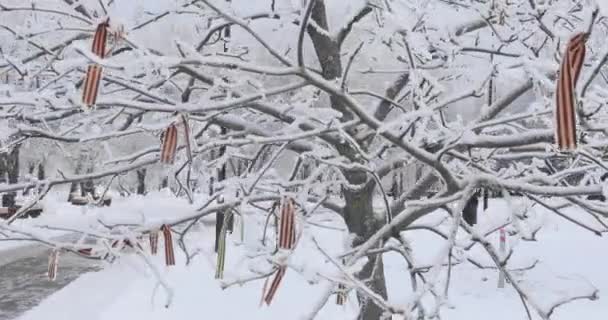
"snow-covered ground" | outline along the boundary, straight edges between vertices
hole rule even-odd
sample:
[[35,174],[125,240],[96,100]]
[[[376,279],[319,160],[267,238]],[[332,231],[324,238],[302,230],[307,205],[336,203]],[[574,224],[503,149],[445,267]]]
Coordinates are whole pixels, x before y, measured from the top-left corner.
[[[301,274],[290,268],[271,307],[259,306],[264,280],[249,282],[222,290],[220,281],[214,279],[215,257],[212,251],[214,231],[211,227],[198,229],[188,240],[190,252],[200,251],[187,267],[181,250],[176,248],[177,266],[165,267],[162,254],[152,257],[152,261],[174,293],[171,306],[166,309],[167,293],[141,258],[128,255],[99,272],[87,273],[22,316],[20,320],[141,319],[194,319],[202,316],[206,319],[300,319],[310,311],[326,285],[319,275],[337,274],[329,262],[325,261],[311,240],[312,235],[330,255],[340,253],[346,236],[344,231],[322,228],[308,224],[308,230],[290,260],[290,267],[307,270]],[[608,301],[601,295],[608,290],[608,278],[604,275],[608,267],[608,259],[604,254],[607,243],[605,239],[568,222],[535,205],[527,210],[531,218],[528,224],[519,227],[524,234],[539,225],[545,226],[536,236],[537,241],[523,241],[510,236],[508,246],[514,248],[514,253],[508,264],[509,269],[526,268],[538,262],[532,270],[516,272],[521,286],[531,293],[533,301],[545,309],[561,299],[572,296],[585,295],[598,289],[600,299],[594,301],[578,300],[556,309],[551,319],[604,319],[608,311]],[[442,319],[493,320],[526,319],[526,313],[517,293],[508,285],[503,289],[497,289],[498,272],[492,268],[482,270],[470,263],[456,265],[453,271],[449,297],[441,311]],[[256,228],[246,228],[242,244],[237,226],[235,233],[229,237],[225,282],[236,280],[236,276],[246,277],[250,269],[265,269],[265,262],[244,254],[261,250],[256,244]],[[391,303],[403,305],[412,299],[411,286],[405,263],[399,254],[385,254],[385,267]],[[441,239],[428,231],[418,230],[404,233],[411,244],[418,268],[433,262],[443,247]],[[316,319],[353,319],[356,314],[355,295],[351,292],[346,306],[337,306],[333,296]],[[504,202],[495,200],[480,218],[479,230],[488,230],[500,225],[510,215]],[[487,254],[477,245],[468,254],[469,258],[484,266],[492,266]],[[342,227],[340,220],[321,214],[311,219],[318,223]],[[592,227],[598,222],[585,213],[571,209],[572,216]],[[421,222],[428,225],[440,219],[439,213]],[[493,234],[493,244],[498,246],[498,234]],[[540,319],[532,309],[532,319]],[[467,242],[463,237],[459,243]]]
[[[83,217],[82,208],[73,206],[65,201],[65,195],[61,193],[51,193],[40,202],[45,209],[43,214],[37,218],[18,219],[11,225],[20,230],[33,230],[41,228],[45,230],[45,238],[57,239],[70,234],[71,232],[66,230],[50,229],[47,227],[63,225],[62,221],[68,221],[72,220],[78,222]],[[32,241],[27,235],[11,234],[11,239],[18,239],[16,240],[9,240],[0,234],[0,266],[22,258],[32,255],[40,250],[40,243],[36,241]]]

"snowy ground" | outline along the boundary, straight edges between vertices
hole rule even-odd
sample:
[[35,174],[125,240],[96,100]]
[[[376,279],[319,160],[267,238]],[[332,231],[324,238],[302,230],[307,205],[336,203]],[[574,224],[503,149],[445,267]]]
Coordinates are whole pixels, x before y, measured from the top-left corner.
[[0,310],[0,320],[11,320],[35,306],[51,294],[64,287],[82,274],[86,272],[98,269],[95,263],[73,256],[65,256],[61,258],[62,271],[54,282],[48,281],[46,276],[48,256],[48,250],[41,247],[34,247],[30,248],[20,247],[18,253],[19,257],[15,257],[12,253],[7,251],[2,253],[2,255],[8,255],[12,258],[11,262],[2,264],[0,268]]
[[[174,293],[170,308],[165,308],[167,295],[143,260],[135,256],[127,256],[98,272],[87,273],[22,316],[20,320],[141,319],[190,319],[204,315],[206,319],[299,319],[310,310],[325,286],[319,274],[329,276],[337,274],[308,238],[301,242],[290,261],[290,267],[306,269],[305,276],[290,269],[272,305],[260,307],[260,299],[264,280],[259,280],[222,290],[220,282],[214,279],[215,258],[212,253],[213,233],[212,228],[203,228],[196,231],[188,241],[190,251],[201,250],[188,267],[184,265],[185,259],[177,248],[177,266],[165,268],[162,255],[151,258]],[[544,308],[570,295],[586,294],[599,288],[599,299],[595,301],[579,300],[556,309],[551,319],[563,320],[579,318],[588,320],[603,319],[608,312],[608,301],[602,296],[608,289],[608,278],[604,275],[608,267],[608,260],[604,255],[607,240],[568,222],[543,209],[535,206],[527,211],[533,218],[529,224],[521,226],[523,233],[539,225],[545,225],[536,236],[537,241],[524,241],[509,237],[509,246],[514,248],[514,254],[508,264],[509,269],[525,268],[539,261],[532,270],[517,273],[520,280],[519,284],[528,289],[536,303]],[[441,313],[443,319],[487,320],[490,313],[493,320],[526,319],[525,311],[517,294],[512,288],[497,289],[497,271],[492,269],[481,270],[469,262],[454,267],[449,298]],[[244,244],[240,240],[240,232],[235,232],[230,238],[226,266],[226,283],[235,280],[235,275],[246,276],[253,269],[260,270],[265,268],[265,262],[244,255],[245,247],[250,253],[261,250],[256,244],[254,228],[245,229]],[[398,254],[386,254],[385,265],[391,303],[406,304],[412,296],[410,280],[403,260]],[[432,263],[443,247],[441,239],[427,231],[409,231],[405,234],[411,243],[418,266]],[[309,232],[329,254],[341,253],[346,234],[341,231],[308,225]],[[352,292],[345,307],[336,306],[332,297],[317,319],[353,319],[356,314],[355,298]],[[510,212],[503,201],[495,201],[480,219],[479,229],[489,230],[505,221]],[[484,251],[476,247],[467,256],[485,267],[492,265]],[[341,228],[341,222],[324,214],[313,218],[314,222]],[[574,217],[594,228],[597,222],[584,213],[572,211]],[[428,225],[441,218],[438,214],[422,222]],[[497,235],[492,235],[493,243],[497,246]],[[188,206],[182,204],[182,209],[188,212]],[[533,319],[540,318],[532,311]]]

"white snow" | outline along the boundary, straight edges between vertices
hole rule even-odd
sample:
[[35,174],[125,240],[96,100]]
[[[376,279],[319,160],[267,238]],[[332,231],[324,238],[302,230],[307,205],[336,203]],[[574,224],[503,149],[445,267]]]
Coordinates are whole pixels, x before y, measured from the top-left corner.
[[[331,265],[323,260],[309,238],[303,239],[290,259],[287,274],[271,307],[259,307],[264,281],[258,280],[222,290],[220,281],[214,279],[215,258],[212,252],[214,231],[212,227],[204,227],[187,240],[191,252],[197,248],[202,250],[187,267],[182,251],[176,248],[177,266],[165,268],[162,253],[152,259],[176,294],[170,308],[164,308],[165,293],[140,257],[128,254],[101,271],[84,275],[22,316],[19,320],[134,319],[191,319],[203,317],[207,319],[299,319],[309,311],[327,283],[322,278],[339,276]],[[608,289],[608,277],[604,277],[608,261],[602,253],[606,247],[606,241],[572,224],[537,206],[532,206],[527,213],[544,223],[544,228],[538,233],[536,242],[524,241],[510,237],[507,245],[515,251],[508,264],[509,269],[527,268],[539,260],[532,270],[515,272],[520,284],[532,294],[532,298],[543,310],[566,296],[588,294],[598,288],[600,293]],[[447,304],[441,311],[442,319],[486,320],[490,313],[495,320],[526,319],[525,311],[517,294],[509,285],[504,289],[497,289],[498,272],[494,269],[480,270],[469,262],[454,267]],[[229,237],[225,282],[232,282],[235,275],[251,274],[251,270],[264,271],[270,268],[265,260],[245,256],[245,248],[250,252],[260,249],[254,227],[245,231],[245,243],[241,245],[238,231]],[[406,264],[397,253],[385,254],[385,270],[391,303],[398,306],[411,301],[413,295]],[[404,231],[404,236],[411,245],[418,267],[431,263],[444,242],[435,235],[426,231]],[[579,300],[556,309],[552,319],[600,319],[608,310],[608,302],[600,299],[595,301]],[[347,236],[345,232],[308,225],[310,233],[330,255],[338,255]],[[335,306],[335,296],[331,297],[317,319],[352,319],[356,314],[356,299],[351,291],[346,307]],[[504,201],[493,201],[490,208],[481,215],[477,230],[495,229],[497,221],[504,222],[511,216]],[[493,266],[487,255],[478,245],[466,252],[466,256],[485,266]],[[568,213],[574,218],[592,225],[597,222],[583,212],[569,209]],[[341,226],[342,222],[320,213],[322,220],[319,224]],[[419,223],[434,224],[438,219],[430,217]],[[493,245],[498,246],[498,232],[491,236]],[[460,237],[459,245],[466,245],[468,237]],[[151,201],[148,210],[160,203]],[[532,309],[532,319],[540,319]],[[518,208],[526,207],[519,202]]]

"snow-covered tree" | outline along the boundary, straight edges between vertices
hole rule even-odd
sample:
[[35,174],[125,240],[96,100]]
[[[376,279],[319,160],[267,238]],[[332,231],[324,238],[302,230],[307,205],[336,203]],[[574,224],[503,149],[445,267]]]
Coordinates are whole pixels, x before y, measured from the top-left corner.
[[[7,192],[43,185],[37,201],[58,186],[98,178],[115,190],[126,173],[133,191],[144,167],[156,186],[167,175],[175,195],[189,199],[196,210],[183,215],[166,215],[134,224],[106,221],[94,229],[76,230],[97,238],[100,251],[103,242],[126,236],[136,238],[164,225],[178,230],[187,261],[197,258],[183,237],[212,214],[238,212],[244,221],[264,221],[273,204],[289,196],[298,206],[299,241],[314,241],[304,227],[319,211],[341,217],[350,235],[341,255],[323,258],[336,263],[336,274],[320,274],[328,286],[309,316],[313,319],[338,287],[356,290],[360,308],[359,319],[372,320],[399,314],[405,319],[436,318],[447,300],[452,266],[471,261],[467,252],[480,247],[519,294],[526,309],[547,320],[557,306],[576,298],[595,298],[595,289],[546,306],[539,304],[508,266],[509,255],[502,256],[488,238],[504,227],[521,240],[532,240],[540,224],[510,200],[514,193],[598,235],[606,232],[607,205],[587,198],[605,193],[601,177],[608,168],[605,163],[606,73],[608,24],[593,0],[394,0],[374,1],[310,0],[302,1],[258,0],[120,1],[0,0],[1,74],[5,78],[0,94],[3,153],[23,144],[27,159],[55,159],[45,180],[0,184],[0,191]],[[562,153],[554,145],[554,110],[558,71],[568,41],[579,32],[589,33],[581,75],[575,88],[578,148]],[[466,203],[481,190],[506,197],[514,214],[486,224],[470,225],[461,215]],[[396,251],[403,255],[412,284],[411,298],[405,306],[388,302],[382,255]],[[435,264],[423,268],[414,258],[406,232],[422,228],[445,240]],[[56,248],[82,254],[83,244],[52,241],[41,233],[18,228],[11,220],[0,224],[0,236],[34,238]],[[177,158],[173,166],[160,165],[161,133],[175,123],[179,132]],[[99,93],[92,109],[81,101],[87,67],[97,63],[103,70]],[[96,26],[109,18],[108,56],[100,58],[90,49]],[[276,257],[260,231],[263,246],[258,248],[273,270],[286,266],[305,275],[309,272]],[[600,224],[591,226],[562,211],[565,206],[580,207]],[[393,177],[405,174],[409,182],[393,200],[387,195]],[[207,189],[218,168],[232,166],[226,179]],[[419,223],[430,215],[444,217],[435,225]],[[235,283],[257,280],[268,271],[245,277]],[[186,130],[192,143],[190,160],[184,138]],[[89,158],[81,171],[74,172],[85,153]]]

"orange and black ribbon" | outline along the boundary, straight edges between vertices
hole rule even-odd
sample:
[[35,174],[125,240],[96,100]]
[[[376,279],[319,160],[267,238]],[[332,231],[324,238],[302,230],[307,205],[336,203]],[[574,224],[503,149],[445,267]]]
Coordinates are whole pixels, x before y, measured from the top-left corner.
[[289,250],[293,249],[295,242],[296,238],[295,221],[295,205],[293,200],[289,198],[286,198],[281,209],[281,213],[279,233],[279,248]]
[[[84,83],[82,101],[84,105],[90,108],[95,105],[100,85],[103,68],[96,64],[89,65]],[[106,46],[109,24],[109,19],[98,25],[94,36],[92,48],[92,52],[101,59],[105,58],[106,50]]]
[[174,164],[177,148],[178,133],[177,128],[173,123],[164,131],[162,138],[162,144],[160,158],[161,163],[166,164]]
[[[114,240],[112,243],[111,247],[113,248],[117,248],[120,250],[121,250],[126,247],[133,248],[135,248],[136,245],[138,249],[143,250],[143,249],[139,243],[137,242],[135,242],[135,246],[130,239],[124,239],[122,240]],[[120,248],[119,246],[120,244]]]
[[167,266],[171,266],[175,265],[175,261],[173,245],[171,230],[170,226],[164,225],[161,228],[164,237],[165,253],[165,258],[166,264]]
[[580,33],[571,38],[566,48],[560,68],[556,91],[556,110],[555,114],[556,122],[555,127],[556,131],[555,133],[557,145],[560,151],[567,151],[576,149],[577,144],[576,137],[576,104],[575,89],[582,68],[586,50],[585,44],[588,37],[588,33]]
[[[294,248],[296,240],[295,204],[292,198],[284,198],[281,208],[281,215],[280,220],[278,246],[280,249],[291,250]],[[264,301],[268,305],[270,305],[286,272],[286,266],[280,266],[274,277],[269,289],[265,296]]]
[[274,297],[283,278],[286,272],[286,268],[285,266],[281,266],[276,273],[274,278],[271,284],[269,289],[264,298],[264,302],[268,305],[270,305]]

